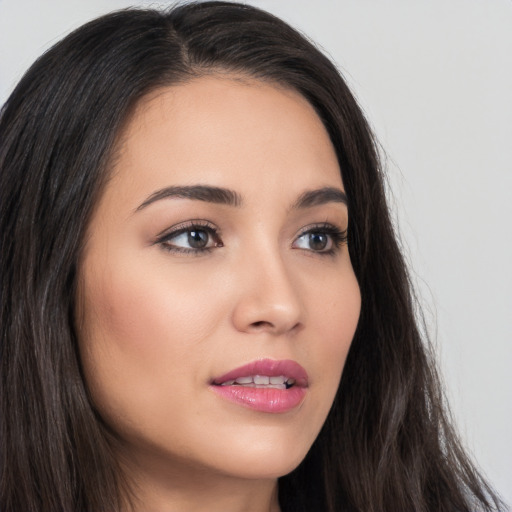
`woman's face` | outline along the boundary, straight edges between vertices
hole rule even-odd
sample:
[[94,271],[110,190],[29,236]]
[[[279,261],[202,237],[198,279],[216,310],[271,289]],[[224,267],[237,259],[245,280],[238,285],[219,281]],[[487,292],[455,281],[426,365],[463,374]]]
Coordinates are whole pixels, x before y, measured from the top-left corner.
[[360,311],[360,294],[344,238],[348,216],[340,170],[327,132],[311,106],[295,92],[253,80],[224,77],[205,77],[160,90],[142,100],[122,133],[112,175],[94,212],[81,264],[78,320],[81,356],[87,383],[99,414],[121,440],[123,459],[143,472],[198,470],[245,478],[273,479],[290,471],[301,462],[316,437],[332,404]]

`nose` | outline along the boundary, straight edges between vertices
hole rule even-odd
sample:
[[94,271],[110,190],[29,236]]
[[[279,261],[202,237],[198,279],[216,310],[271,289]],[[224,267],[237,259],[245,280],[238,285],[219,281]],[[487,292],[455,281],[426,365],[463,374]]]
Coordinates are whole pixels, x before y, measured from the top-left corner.
[[279,256],[267,253],[256,255],[238,266],[235,279],[239,290],[233,313],[232,321],[237,330],[248,333],[268,333],[274,335],[279,335],[299,330],[303,321],[303,308],[298,291],[291,278],[291,273]]

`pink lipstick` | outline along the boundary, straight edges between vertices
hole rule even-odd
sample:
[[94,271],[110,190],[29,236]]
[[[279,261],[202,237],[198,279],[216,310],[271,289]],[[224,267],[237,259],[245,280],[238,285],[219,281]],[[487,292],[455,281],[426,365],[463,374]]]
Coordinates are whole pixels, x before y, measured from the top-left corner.
[[271,413],[282,413],[293,409],[302,403],[307,391],[308,383],[308,377],[304,368],[294,361],[290,360],[281,360],[261,359],[237,368],[211,381],[211,389],[222,397],[226,399],[257,411]]

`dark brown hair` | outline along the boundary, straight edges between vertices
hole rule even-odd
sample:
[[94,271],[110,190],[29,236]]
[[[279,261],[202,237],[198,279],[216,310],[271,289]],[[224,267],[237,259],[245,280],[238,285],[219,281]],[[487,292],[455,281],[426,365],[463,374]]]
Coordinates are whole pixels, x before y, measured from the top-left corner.
[[223,2],[183,4],[167,11],[125,9],[85,24],[53,47],[30,68],[4,106],[0,117],[0,331],[0,511],[5,512],[119,512],[122,498],[128,491],[111,452],[110,435],[90,402],[81,372],[74,321],[78,263],[88,221],[106,178],[118,131],[139,99],[156,88],[187,81],[201,75],[228,71],[275,83],[297,90],[310,102],[325,125],[337,153],[349,202],[349,250],[362,295],[362,312],[336,398],[325,425],[305,460],[290,474],[279,479],[279,499],[283,511],[445,512],[501,509],[501,503],[464,454],[446,416],[443,396],[428,350],[428,340],[422,340],[408,274],[396,240],[385,199],[382,174],[374,140],[361,111],[335,66],[300,34],[275,17],[253,7]]

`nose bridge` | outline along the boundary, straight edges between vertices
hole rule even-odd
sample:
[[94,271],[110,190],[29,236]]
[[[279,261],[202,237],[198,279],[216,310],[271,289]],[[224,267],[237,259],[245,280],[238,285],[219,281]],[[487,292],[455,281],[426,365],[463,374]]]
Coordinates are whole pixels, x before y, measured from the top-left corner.
[[275,334],[279,334],[292,330],[300,324],[302,317],[302,305],[296,283],[277,242],[275,244],[267,241],[266,243],[259,243],[258,247],[243,253],[237,272],[239,272],[240,293],[234,312],[234,321],[238,330],[251,331],[268,331]]

